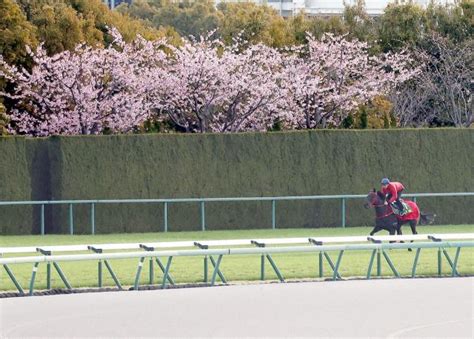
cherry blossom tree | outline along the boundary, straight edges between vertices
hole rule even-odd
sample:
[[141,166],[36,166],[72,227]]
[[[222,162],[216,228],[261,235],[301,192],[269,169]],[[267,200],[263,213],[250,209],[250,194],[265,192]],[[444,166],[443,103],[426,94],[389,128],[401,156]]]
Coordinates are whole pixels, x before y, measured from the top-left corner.
[[239,53],[231,51],[227,52],[227,66],[224,66],[227,71],[227,87],[223,88],[225,99],[222,104],[222,109],[218,114],[212,127],[214,131],[228,132],[247,131],[266,131],[277,121],[285,119],[286,115],[292,114],[286,110],[290,98],[284,84],[284,60],[285,56],[275,49],[261,44],[253,45]]
[[113,46],[103,49],[96,49],[82,44],[77,46],[73,52],[65,51],[49,57],[41,44],[34,52],[29,50],[35,64],[31,72],[8,65],[0,58],[0,74],[16,86],[13,94],[2,93],[16,101],[15,107],[9,112],[12,125],[18,133],[37,136],[44,136],[58,134],[100,134],[107,130],[113,133],[129,131],[149,117],[152,107],[148,96],[150,83],[142,79],[149,69],[154,68],[167,58],[165,53],[156,47],[165,42],[161,41],[152,43],[140,38],[130,44],[124,43],[118,31],[112,29],[111,33],[115,39]]
[[273,48],[259,44],[242,50],[243,41],[238,40],[231,46],[226,46],[219,40],[213,40],[207,35],[199,40],[184,41],[182,47],[173,49],[173,60],[169,66],[166,79],[160,83],[156,82],[156,97],[161,99],[162,104],[156,107],[160,111],[177,126],[185,131],[212,132],[232,132],[252,130],[266,130],[283,110],[286,105],[287,95],[282,85],[283,67],[283,55]]
[[418,72],[417,68],[413,68],[409,63],[409,58],[403,54],[385,54],[378,56],[369,56],[367,43],[355,40],[349,41],[343,36],[336,36],[326,33],[320,41],[309,35],[307,36],[308,42],[307,46],[297,48],[293,51],[303,56],[290,58],[286,68],[289,90],[293,97],[292,105],[289,109],[295,112],[292,123],[298,128],[324,128],[330,124],[338,126],[351,110],[377,95],[384,94],[401,82],[405,81]]
[[411,77],[418,70],[409,68],[405,56],[398,54],[387,54],[369,57],[365,43],[327,35],[320,41],[308,36],[309,44],[283,51],[260,44],[250,45],[237,37],[229,47],[221,41],[212,39],[212,33],[197,40],[184,40],[180,47],[173,47],[164,40],[150,41],[139,38],[131,43],[125,43],[118,32],[112,28],[111,33],[115,40],[109,48],[100,49],[79,45],[72,52],[66,51],[49,57],[41,45],[32,54],[35,64],[31,72],[9,65],[0,58],[0,76],[14,84],[14,92],[6,95],[17,103],[8,113],[11,122],[10,129],[18,133],[37,136],[60,134],[76,134],[127,133],[149,119],[170,121],[176,129],[188,132],[219,132],[266,131],[278,121],[284,128],[318,128],[332,124],[337,126],[351,109],[373,97],[384,93],[397,84]]

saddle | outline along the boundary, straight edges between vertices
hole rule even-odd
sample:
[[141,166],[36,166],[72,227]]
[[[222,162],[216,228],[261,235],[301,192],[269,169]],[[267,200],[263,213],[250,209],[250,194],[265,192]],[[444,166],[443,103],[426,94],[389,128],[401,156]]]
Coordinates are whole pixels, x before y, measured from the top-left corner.
[[403,210],[400,211],[396,205],[395,202],[391,203],[390,206],[394,214],[398,216],[403,216],[412,212],[412,210],[411,208],[404,200],[400,199],[400,201],[403,207]]

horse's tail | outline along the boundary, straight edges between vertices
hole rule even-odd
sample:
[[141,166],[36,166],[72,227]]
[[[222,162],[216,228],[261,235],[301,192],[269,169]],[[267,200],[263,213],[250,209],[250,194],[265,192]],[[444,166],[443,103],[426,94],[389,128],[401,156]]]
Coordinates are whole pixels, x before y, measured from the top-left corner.
[[429,225],[433,223],[435,219],[436,215],[437,214],[427,213],[420,212],[420,224],[423,225]]

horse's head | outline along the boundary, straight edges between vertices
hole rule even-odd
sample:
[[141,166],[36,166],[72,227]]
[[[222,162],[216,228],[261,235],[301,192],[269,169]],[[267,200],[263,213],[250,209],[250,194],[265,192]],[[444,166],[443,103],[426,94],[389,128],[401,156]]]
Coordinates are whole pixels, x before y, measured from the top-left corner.
[[383,195],[380,191],[376,191],[375,187],[373,190],[369,192],[366,198],[366,201],[364,205],[365,208],[374,207],[379,206],[384,204],[384,201],[385,199]]

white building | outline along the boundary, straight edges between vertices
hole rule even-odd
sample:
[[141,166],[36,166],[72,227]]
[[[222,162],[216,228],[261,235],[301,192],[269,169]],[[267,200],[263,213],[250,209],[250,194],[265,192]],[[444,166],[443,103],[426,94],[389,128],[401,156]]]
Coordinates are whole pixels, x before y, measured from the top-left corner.
[[[344,10],[345,4],[350,5],[354,5],[357,0],[248,0],[261,4],[266,4],[278,11],[283,16],[291,16],[303,12],[309,15],[341,15]],[[365,6],[366,10],[369,15],[381,15],[388,4],[396,0],[365,0]],[[122,2],[130,3],[134,0],[102,0],[113,9]],[[430,0],[412,0],[413,3],[416,3],[422,6],[427,6],[430,2]],[[221,2],[246,2],[246,0],[214,0],[217,4]],[[454,4],[455,0],[438,0],[437,3],[450,4]],[[409,0],[401,0],[398,2],[409,2]]]
[[104,3],[108,5],[111,9],[113,9],[119,5],[124,2],[129,4],[133,1],[131,0],[103,0]]
[[[292,16],[302,11],[309,15],[341,15],[344,10],[345,4],[350,5],[355,5],[356,0],[252,0],[255,2],[261,4],[266,4],[272,7],[276,10],[283,16]],[[365,9],[369,15],[381,15],[388,4],[394,2],[394,0],[365,0]],[[412,2],[426,7],[430,2],[430,0],[413,0]],[[455,0],[441,0],[437,3],[450,4],[454,4]],[[244,2],[237,0],[216,0],[216,2]]]

